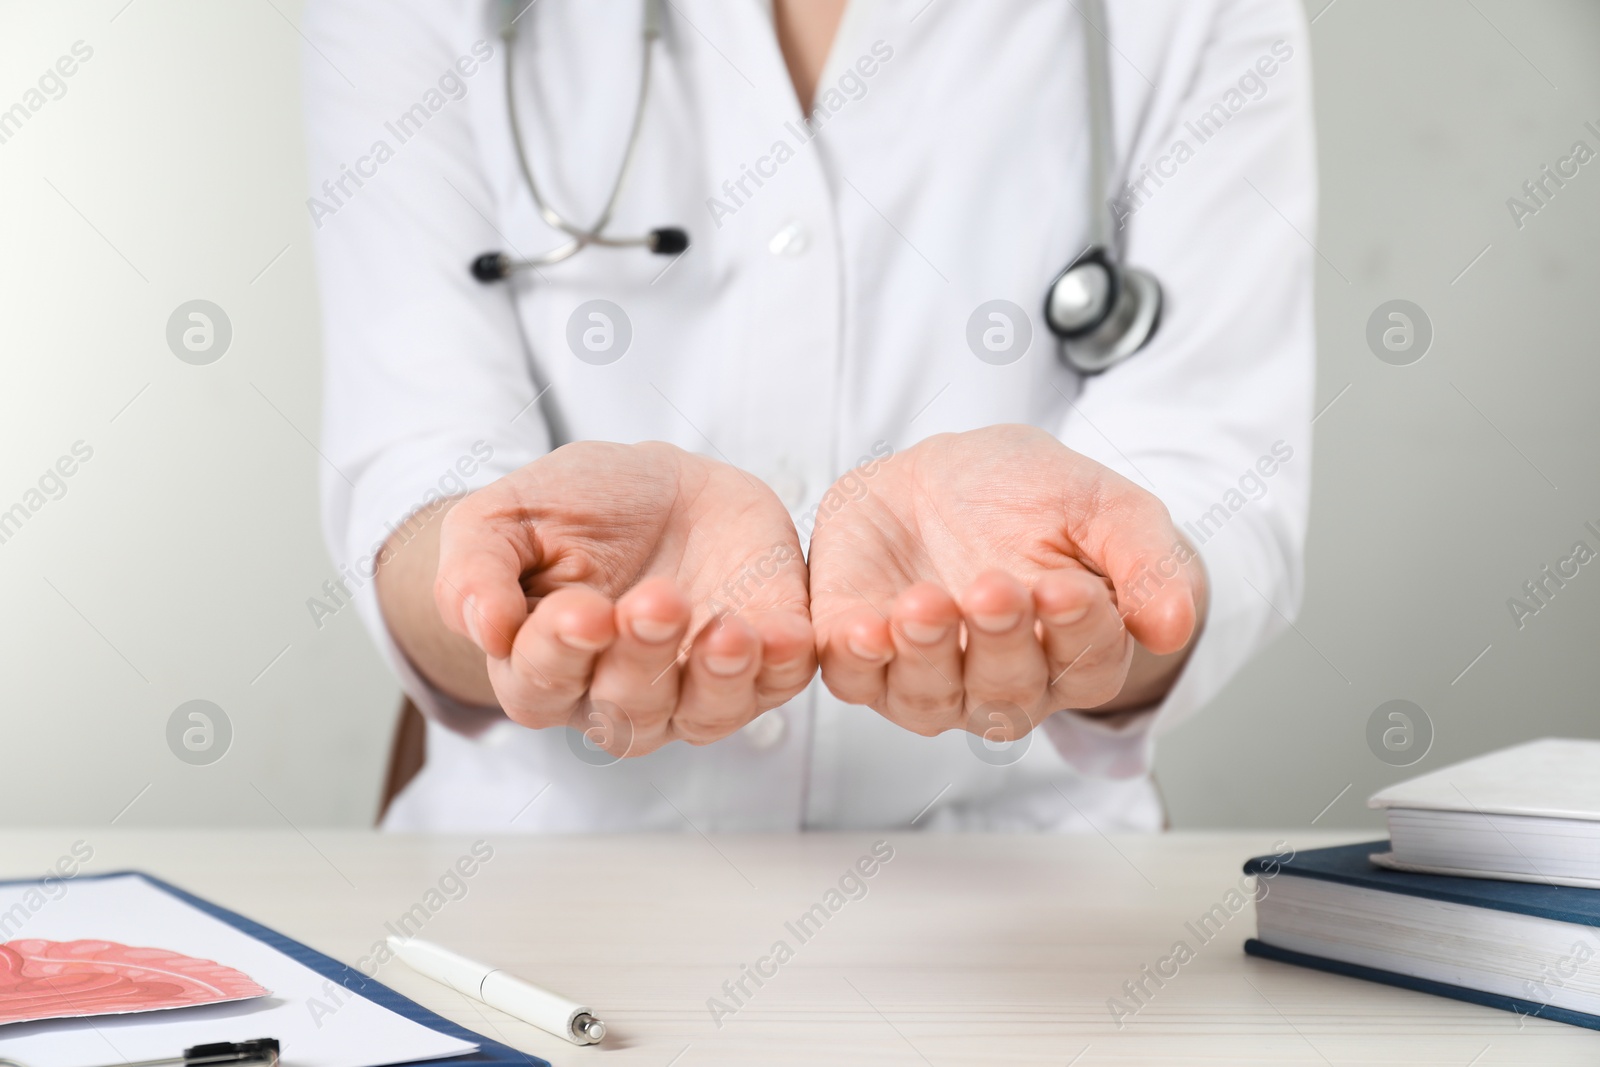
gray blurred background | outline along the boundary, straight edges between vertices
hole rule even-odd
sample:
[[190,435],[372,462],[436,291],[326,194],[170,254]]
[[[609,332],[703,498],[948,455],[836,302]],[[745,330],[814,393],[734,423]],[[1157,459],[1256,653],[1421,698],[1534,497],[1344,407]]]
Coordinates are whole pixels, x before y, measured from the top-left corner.
[[[298,92],[300,4],[281,0],[122,0],[64,5],[0,2],[0,108],[10,107],[65,55],[74,72],[1,146],[0,323],[7,363],[0,398],[0,511],[12,507],[50,470],[74,472],[0,545],[0,677],[4,684],[0,824],[366,825],[373,818],[398,692],[351,609],[315,625],[305,604],[335,572],[321,545],[316,502],[319,343],[306,214]],[[1600,562],[1585,566],[1519,627],[1508,604],[1582,540],[1600,551],[1600,484],[1595,305],[1600,289],[1600,159],[1587,164],[1518,228],[1506,201],[1582,142],[1600,152],[1600,18],[1593,0],[1312,0],[1322,190],[1318,300],[1320,370],[1307,604],[1293,627],[1207,710],[1164,740],[1158,772],[1176,827],[1376,827],[1363,800],[1382,784],[1514,741],[1542,735],[1597,736],[1593,691],[1600,678]],[[225,308],[234,333],[224,358],[201,371],[174,358],[166,334],[174,309],[198,298]],[[168,749],[169,720],[193,699],[220,706],[233,733],[223,762],[186,766]],[[1424,357],[1403,366],[1380,360],[1367,341],[1369,318],[1392,299],[1416,304],[1434,334]]]

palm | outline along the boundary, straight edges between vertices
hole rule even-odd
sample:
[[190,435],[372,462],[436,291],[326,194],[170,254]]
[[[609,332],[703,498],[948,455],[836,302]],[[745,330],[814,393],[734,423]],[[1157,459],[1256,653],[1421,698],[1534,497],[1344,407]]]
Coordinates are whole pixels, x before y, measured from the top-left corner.
[[1053,461],[1057,449],[1038,456],[1034,431],[1024,427],[998,427],[978,432],[991,437],[989,449],[973,449],[970,435],[937,437],[886,461],[868,483],[868,494],[820,520],[810,555],[813,616],[819,629],[865,600],[883,608],[912,583],[927,581],[954,592],[966,589],[983,571],[998,568],[1028,583],[1044,571],[1083,567],[1083,552],[1070,536],[1066,520],[1096,488],[1092,485],[1073,485]]
[[614,600],[650,577],[671,580],[694,606],[696,628],[712,615],[731,610],[752,614],[777,611],[807,612],[806,576],[793,523],[771,489],[733,467],[669,448],[586,443],[558,450],[526,471],[496,519],[509,535],[524,539],[531,566],[523,573],[523,587],[532,601],[566,586],[585,585]]
[[[866,479],[862,497],[822,511],[810,553],[812,612],[824,679],[840,698],[870,706],[920,734],[961,727],[989,735],[995,707],[1005,708],[1005,735],[1022,734],[1055,709],[1096,707],[1122,695],[1139,642],[1157,654],[1181,650],[1192,634],[1197,607],[1177,534],[1159,500],[1033,427],[997,426],[961,434],[936,436],[886,461]],[[1153,567],[1163,581],[1140,586]]]

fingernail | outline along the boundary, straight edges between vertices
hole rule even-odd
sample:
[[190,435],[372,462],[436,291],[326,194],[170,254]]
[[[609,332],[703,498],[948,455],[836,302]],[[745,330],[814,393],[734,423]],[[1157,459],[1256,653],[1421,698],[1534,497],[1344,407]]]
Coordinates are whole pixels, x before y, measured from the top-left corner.
[[1045,616],[1044,621],[1049,625],[1056,626],[1069,625],[1077,622],[1085,618],[1089,610],[1089,605],[1085,604],[1061,613]]
[[578,650],[588,652],[597,651],[605,648],[608,642],[601,640],[592,640],[558,626],[557,635],[563,644]]
[[1020,611],[1004,614],[976,614],[971,617],[975,626],[986,633],[997,634],[1006,632],[1015,627],[1020,619]]
[[484,647],[479,631],[477,606],[476,608],[475,596],[467,596],[463,606],[463,620],[471,640],[482,650]]
[[869,649],[851,636],[846,643],[851,653],[864,660],[875,663],[882,662],[889,658],[886,653]]
[[707,655],[704,662],[708,670],[715,674],[722,676],[731,676],[739,674],[746,670],[751,661],[751,657],[747,655],[732,656],[720,655]]
[[902,624],[901,628],[906,637],[915,643],[924,645],[936,643],[950,631],[948,626],[918,622],[907,622]]
[[652,644],[662,643],[672,638],[678,629],[675,624],[645,617],[638,617],[631,621],[630,627],[635,637],[641,641]]

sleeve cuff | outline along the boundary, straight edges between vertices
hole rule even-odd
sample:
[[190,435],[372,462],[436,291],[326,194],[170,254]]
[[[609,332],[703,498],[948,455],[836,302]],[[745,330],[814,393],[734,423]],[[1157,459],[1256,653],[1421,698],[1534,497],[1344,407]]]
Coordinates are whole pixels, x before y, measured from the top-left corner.
[[369,583],[357,592],[356,607],[382,653],[397,675],[403,689],[426,719],[470,738],[481,736],[496,724],[507,719],[500,707],[485,707],[461,702],[438,689],[419,672],[395,642],[382,616],[373,583]]
[[492,482],[532,459],[524,443],[510,440],[463,439],[412,442],[392,449],[362,472],[350,496],[341,570],[355,587],[353,601],[363,622],[404,689],[425,717],[465,736],[476,737],[506,718],[500,708],[464,704],[437,688],[421,674],[395,642],[384,619],[375,589],[376,559],[381,548],[396,534],[404,538],[410,520],[419,510],[440,499],[462,495]]
[[1147,709],[1099,715],[1075,710],[1063,710],[1048,717],[1043,724],[1047,735],[1065,760],[1079,773],[1089,777],[1113,779],[1137,778],[1148,772],[1153,762],[1153,726],[1165,704]]

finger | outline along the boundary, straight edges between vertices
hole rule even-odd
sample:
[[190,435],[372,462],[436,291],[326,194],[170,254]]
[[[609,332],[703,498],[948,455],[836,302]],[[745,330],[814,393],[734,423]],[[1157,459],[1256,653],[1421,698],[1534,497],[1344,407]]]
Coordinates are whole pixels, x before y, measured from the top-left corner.
[[678,706],[671,723],[671,734],[698,746],[721,739],[749,722],[756,714],[756,679],[761,663],[761,638],[753,626],[738,615],[727,615],[711,622],[698,635],[688,656]]
[[587,587],[566,587],[544,598],[519,632],[508,657],[489,660],[490,677],[503,709],[516,723],[536,728],[564,725],[589,687],[597,655],[614,640],[614,607],[609,599]]
[[1078,569],[1046,573],[1035,586],[1033,596],[1042,631],[1053,709],[1097,707],[1121,692],[1135,646],[1102,579]]
[[763,711],[786,702],[806,687],[816,672],[817,662],[815,636],[809,619],[799,612],[791,611],[741,613],[754,628],[761,642],[761,663],[756,679],[758,709]]
[[966,708],[969,712],[996,702],[1015,706],[1022,714],[1010,716],[1031,721],[1048,684],[1046,657],[1034,627],[1035,617],[1032,597],[1019,581],[1002,571],[989,571],[979,576],[962,596],[962,610],[967,629],[967,644],[963,659],[963,683],[966,693]]
[[845,703],[884,708],[888,682],[888,665],[894,656],[895,646],[889,623],[880,613],[868,606],[862,606],[838,618],[820,653],[822,679],[832,694]]
[[890,610],[890,626],[896,652],[887,670],[886,713],[891,720],[926,737],[963,724],[962,662],[959,638],[960,608],[947,592],[931,583],[921,581],[902,592]]
[[1108,470],[1095,490],[1095,499],[1080,530],[1074,531],[1074,539],[1089,556],[1091,563],[1113,582],[1118,610],[1134,637],[1156,654],[1179,651],[1193,634],[1198,616],[1197,597],[1201,573],[1197,553],[1174,526],[1164,505],[1154,496]]
[[618,600],[615,611],[616,638],[598,659],[590,689],[592,699],[609,703],[619,709],[632,731],[631,755],[641,755],[666,742],[666,727],[678,699],[679,681],[677,661],[690,618],[690,604],[669,579],[654,577],[634,587]]
[[461,500],[445,518],[441,528],[439,564],[434,587],[435,604],[446,627],[470,639],[491,658],[505,658],[509,653],[517,632],[529,614],[520,576],[538,565],[538,549],[527,527],[498,512],[502,491],[491,485]]

